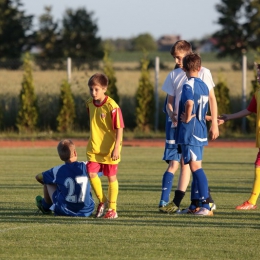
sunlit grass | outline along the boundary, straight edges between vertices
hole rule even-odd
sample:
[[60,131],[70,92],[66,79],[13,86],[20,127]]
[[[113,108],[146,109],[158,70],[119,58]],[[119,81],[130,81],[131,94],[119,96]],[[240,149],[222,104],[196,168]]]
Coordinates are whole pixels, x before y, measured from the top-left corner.
[[[160,197],[161,179],[167,164],[161,160],[163,148],[149,147],[145,148],[123,147],[122,154],[122,161],[119,165],[118,177],[119,181],[118,213],[120,217],[114,221],[92,218],[76,218],[35,215],[36,209],[34,202],[35,195],[42,194],[42,187],[33,179],[36,174],[53,166],[61,163],[54,148],[0,148],[0,185],[1,189],[0,212],[0,260],[19,259],[33,260],[38,259],[174,259],[258,259],[256,248],[260,238],[259,209],[252,211],[236,211],[235,206],[247,199],[250,194],[253,181],[254,159],[258,149],[246,148],[241,149],[229,148],[205,148],[203,167],[208,177],[213,197],[217,205],[217,209],[213,217],[205,218],[189,216],[166,215],[158,213],[158,204]],[[181,207],[189,206],[190,187],[189,187]],[[85,160],[85,147],[78,148],[79,160]],[[178,172],[174,180],[173,191],[177,186]],[[106,191],[107,187],[106,178],[101,177]]]

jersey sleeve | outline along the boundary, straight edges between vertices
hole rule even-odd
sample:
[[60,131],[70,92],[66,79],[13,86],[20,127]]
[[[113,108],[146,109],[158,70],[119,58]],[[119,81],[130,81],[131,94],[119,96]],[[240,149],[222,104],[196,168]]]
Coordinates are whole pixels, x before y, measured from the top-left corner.
[[247,108],[247,110],[253,113],[257,113],[257,104],[256,99],[254,94]]
[[114,130],[119,128],[123,128],[125,127],[124,124],[122,113],[120,108],[118,107],[119,108],[114,108],[111,113],[112,115],[112,120],[113,128]]
[[201,80],[208,86],[209,90],[210,91],[214,86],[215,88],[215,86],[210,70],[204,68],[203,72],[201,76]]
[[172,74],[174,74],[174,71],[172,71],[172,72],[168,74],[162,86],[162,90],[168,94],[172,96],[175,96],[175,92],[172,84],[172,76],[173,78]]
[[43,180],[44,184],[54,184],[56,183],[56,179],[58,171],[62,165],[60,165],[55,167],[54,167],[42,173],[43,177]]
[[192,100],[193,102],[194,98],[194,97],[192,89],[190,85],[186,84],[184,84],[183,87],[182,94],[182,98],[183,104],[187,102],[185,101]]

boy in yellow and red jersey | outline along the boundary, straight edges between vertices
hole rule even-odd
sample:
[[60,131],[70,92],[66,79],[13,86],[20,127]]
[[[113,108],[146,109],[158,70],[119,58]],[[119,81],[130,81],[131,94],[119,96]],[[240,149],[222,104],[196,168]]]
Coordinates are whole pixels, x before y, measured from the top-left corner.
[[[96,73],[89,79],[88,84],[90,91],[91,97],[87,102],[87,108],[90,120],[90,137],[88,141],[86,153],[88,162],[87,167],[92,187],[99,201],[99,203],[96,214],[96,217],[103,217],[107,219],[112,219],[118,217],[116,205],[118,193],[118,183],[117,176],[118,164],[121,159],[120,154],[122,146],[122,142],[124,123],[121,110],[117,103],[111,98],[105,94],[108,86],[108,79],[106,75],[100,73]],[[101,180],[97,174],[102,171],[105,177],[106,175],[109,183],[108,192],[108,197],[105,196],[103,192]]]
[[[253,186],[250,198],[242,204],[237,206],[236,209],[239,210],[250,210],[255,209],[257,208],[256,203],[260,193],[260,88],[258,88],[252,98],[247,108],[236,113],[232,114],[225,114],[220,116],[221,119],[224,119],[224,121],[244,117],[249,115],[252,113],[256,113],[257,117],[256,118],[256,145],[259,149],[258,153],[256,157],[255,166],[255,177]],[[260,84],[260,65],[258,65],[257,72],[257,79]]]

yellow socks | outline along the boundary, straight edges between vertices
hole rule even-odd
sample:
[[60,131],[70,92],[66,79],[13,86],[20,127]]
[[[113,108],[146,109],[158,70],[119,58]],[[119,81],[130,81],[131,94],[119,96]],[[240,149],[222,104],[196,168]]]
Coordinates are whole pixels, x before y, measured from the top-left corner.
[[248,200],[250,204],[256,205],[257,200],[260,192],[260,168],[258,167],[256,168],[255,169],[255,176],[254,183],[251,195],[249,200]]
[[114,209],[112,210],[116,211],[116,206],[118,205],[116,205],[118,194],[119,189],[118,180],[117,180],[113,182],[110,182],[109,184],[108,191],[109,205],[109,209]]
[[103,202],[103,203],[107,201],[107,199],[104,194],[103,191],[101,181],[98,175],[96,177],[92,178],[90,178],[91,185],[99,201],[99,202]]

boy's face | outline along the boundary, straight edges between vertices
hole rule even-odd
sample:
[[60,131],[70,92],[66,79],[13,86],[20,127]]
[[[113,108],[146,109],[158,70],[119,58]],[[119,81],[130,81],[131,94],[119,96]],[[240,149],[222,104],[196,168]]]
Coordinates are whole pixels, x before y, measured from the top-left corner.
[[94,85],[89,87],[90,91],[90,93],[93,99],[98,103],[102,102],[103,101],[105,97],[105,93],[107,89],[107,87],[104,87],[100,85]]
[[172,55],[174,59],[176,64],[177,64],[179,68],[183,68],[183,64],[182,62],[183,58],[188,54],[184,51],[177,51]]

